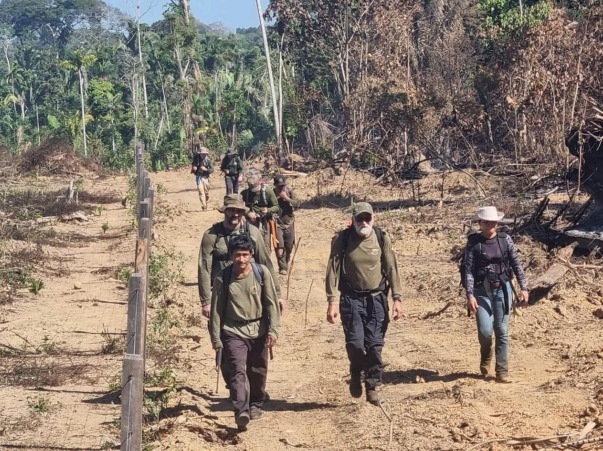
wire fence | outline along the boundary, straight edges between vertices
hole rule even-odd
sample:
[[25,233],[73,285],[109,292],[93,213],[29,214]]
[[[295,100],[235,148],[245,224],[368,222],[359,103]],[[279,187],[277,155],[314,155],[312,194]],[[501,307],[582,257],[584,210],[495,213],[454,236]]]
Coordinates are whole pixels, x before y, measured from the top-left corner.
[[143,159],[144,155],[144,145],[139,143],[136,148],[136,201],[138,232],[135,255],[135,271],[130,277],[128,287],[128,305],[126,349],[123,361],[122,383],[121,436],[121,451],[141,451],[142,445],[143,397],[147,316],[149,260],[151,248],[151,237],[154,203],[154,193],[148,171],[144,167]]

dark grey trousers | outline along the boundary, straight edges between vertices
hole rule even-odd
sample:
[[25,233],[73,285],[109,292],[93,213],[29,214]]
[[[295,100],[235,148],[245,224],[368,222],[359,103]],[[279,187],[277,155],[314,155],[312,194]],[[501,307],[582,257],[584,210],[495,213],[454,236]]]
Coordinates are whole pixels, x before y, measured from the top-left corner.
[[226,175],[225,177],[226,189],[226,194],[238,194],[239,188],[239,184],[238,175],[236,176],[232,176]]
[[230,395],[236,415],[244,411],[249,411],[250,406],[262,407],[265,396],[269,354],[269,349],[265,345],[267,335],[254,339],[247,339],[227,331],[222,331],[221,337],[224,347],[224,358],[230,369]]
[[283,249],[283,253],[279,258],[277,255],[279,270],[288,270],[288,266],[291,258],[295,242],[295,227],[294,223],[283,225],[277,223],[276,229],[279,249]]
[[382,382],[383,364],[381,354],[384,344],[384,339],[389,321],[388,313],[387,296],[383,291],[373,294],[348,296],[343,294],[340,299],[340,311],[346,342],[346,349],[350,363],[350,373],[357,374],[364,370],[365,386],[367,390],[373,389]]

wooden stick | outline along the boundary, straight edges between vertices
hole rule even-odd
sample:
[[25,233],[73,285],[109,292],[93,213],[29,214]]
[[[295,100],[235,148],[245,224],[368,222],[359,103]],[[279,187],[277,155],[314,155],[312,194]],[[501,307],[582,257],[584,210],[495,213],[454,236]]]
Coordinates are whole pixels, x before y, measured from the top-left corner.
[[290,279],[293,269],[296,254],[300,245],[302,238],[300,238],[296,244],[293,255],[292,256],[288,274],[287,279],[287,293],[286,297],[287,301],[289,299]]
[[307,296],[305,302],[305,320],[304,325],[307,326],[308,312],[308,302],[311,291],[313,285],[314,279],[312,279]]

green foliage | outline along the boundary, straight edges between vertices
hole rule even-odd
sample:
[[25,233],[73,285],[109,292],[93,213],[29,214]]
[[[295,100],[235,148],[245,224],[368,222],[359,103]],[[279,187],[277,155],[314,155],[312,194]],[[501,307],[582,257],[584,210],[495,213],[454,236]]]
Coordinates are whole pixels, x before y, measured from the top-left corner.
[[39,279],[31,278],[29,282],[30,284],[29,291],[35,295],[39,294],[39,292],[43,289],[44,285],[43,281]]
[[504,37],[512,36],[524,30],[537,25],[543,22],[548,18],[549,12],[549,4],[547,0],[480,0],[477,7],[486,14],[484,28],[490,31],[493,39]]
[[159,253],[153,252],[150,257],[149,264],[149,293],[152,299],[163,299],[167,297],[169,288],[180,279],[184,262],[182,254],[177,254],[173,251],[168,251],[164,253]]
[[109,226],[108,222],[106,222],[102,224],[101,228],[103,232],[103,236],[109,228]]
[[27,403],[28,409],[32,412],[37,414],[49,412],[50,408],[50,403],[47,397],[41,397],[35,398],[27,397]]

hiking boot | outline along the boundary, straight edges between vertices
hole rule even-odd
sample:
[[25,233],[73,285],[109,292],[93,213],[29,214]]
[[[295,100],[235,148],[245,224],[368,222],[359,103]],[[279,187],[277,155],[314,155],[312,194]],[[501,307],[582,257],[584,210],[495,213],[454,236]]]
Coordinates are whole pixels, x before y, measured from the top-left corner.
[[255,406],[251,406],[250,409],[250,419],[252,420],[256,420],[260,418],[261,418],[263,412],[262,411],[260,407]]
[[271,398],[268,392],[266,390],[265,393],[264,397],[263,402],[267,402],[271,401]]
[[504,372],[502,373],[497,374],[496,378],[496,382],[501,383],[503,383],[507,384],[512,383],[512,381],[509,376],[508,373]]
[[245,431],[247,430],[247,426],[250,420],[250,416],[249,412],[245,411],[239,412],[240,413],[235,416],[235,422],[237,425],[239,431]]
[[376,389],[367,389],[366,392],[366,401],[376,406],[379,406],[383,401],[382,397],[381,397]]
[[288,273],[289,272],[285,269],[280,269],[279,272],[280,275],[287,275]]
[[349,384],[349,389],[350,395],[354,398],[360,398],[362,395],[362,391],[361,374],[359,373],[352,373],[351,376]]
[[489,359],[482,359],[480,363],[480,372],[484,378],[488,377],[490,373],[491,359],[492,358],[487,358]]

